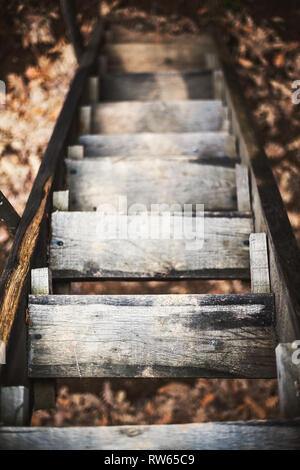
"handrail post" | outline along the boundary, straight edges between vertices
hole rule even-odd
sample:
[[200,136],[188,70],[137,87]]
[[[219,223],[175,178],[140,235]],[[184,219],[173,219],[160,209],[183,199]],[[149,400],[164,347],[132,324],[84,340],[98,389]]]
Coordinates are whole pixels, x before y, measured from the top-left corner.
[[80,30],[77,22],[76,13],[76,9],[75,2],[71,0],[61,0],[61,6],[67,27],[69,36],[74,49],[78,64],[84,52],[83,42]]

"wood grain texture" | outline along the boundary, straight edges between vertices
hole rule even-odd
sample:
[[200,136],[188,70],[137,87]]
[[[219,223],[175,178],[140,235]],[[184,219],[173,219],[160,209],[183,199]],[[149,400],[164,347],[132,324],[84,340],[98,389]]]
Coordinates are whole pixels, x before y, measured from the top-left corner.
[[44,295],[51,294],[52,292],[52,278],[51,271],[47,268],[37,268],[31,270],[31,293],[37,295]]
[[282,343],[277,346],[276,351],[277,372],[281,415],[284,418],[293,418],[300,417],[300,341],[296,341],[293,343]]
[[21,219],[20,217],[13,207],[1,191],[0,192],[0,223],[3,223],[6,227],[9,232],[13,235],[17,232],[16,231]]
[[52,428],[0,428],[0,450],[7,450],[133,450],[266,450],[300,450],[300,422],[296,421],[262,421],[211,423],[203,423],[172,425],[96,427]]
[[53,194],[53,210],[56,211],[68,211],[69,209],[69,190],[64,190],[66,191],[54,191]]
[[29,311],[32,324],[29,328],[29,376],[34,377],[244,377],[259,378],[276,376],[275,359],[275,341],[273,327],[273,295],[135,295],[91,296],[29,296]]
[[251,282],[251,289],[253,293],[270,293],[269,265],[268,258],[267,242],[266,233],[252,233],[249,238],[250,250],[250,260]]
[[197,44],[174,43],[166,44],[146,44],[140,43],[120,44],[110,44],[105,47],[104,52],[108,57],[108,72],[129,72],[140,73],[158,71],[175,71],[179,70],[190,71],[198,71],[202,68],[206,68],[206,53],[213,49],[213,44],[208,39],[204,39],[205,46],[201,45],[199,41]]
[[[57,212],[52,214],[52,238],[50,246],[50,265],[54,278],[76,279],[131,278],[239,278],[249,278],[249,236],[252,231],[252,219],[237,216],[229,217],[204,217],[204,232],[203,247],[201,243],[203,218],[199,218],[197,228],[195,224],[196,218],[183,219],[185,224],[194,224],[187,240],[187,230],[182,240],[174,238],[182,226],[182,217],[175,215],[167,219],[162,215],[150,215],[147,220],[139,215],[108,215],[95,212],[77,212],[61,213]],[[200,245],[195,245],[196,239],[200,241]],[[146,233],[148,226],[152,231]]]
[[250,193],[249,180],[248,168],[246,165],[236,164],[236,176],[237,198],[238,211],[244,212],[251,211]]
[[170,100],[199,99],[213,99],[212,75],[211,70],[200,72],[193,72],[145,73],[131,73],[108,74],[101,77],[101,97],[102,101],[120,101],[124,100],[129,101],[133,100],[148,101],[161,100],[166,101]]
[[152,204],[173,204],[178,203],[181,208],[183,204],[204,204],[206,210],[237,210],[236,200],[235,169],[221,166],[198,164],[195,157],[166,157],[160,158],[142,158],[136,159],[112,157],[101,157],[96,159],[72,160],[66,160],[67,172],[67,182],[70,192],[70,211],[92,211],[102,204],[113,204],[117,209],[120,196],[126,196],[128,205],[137,204],[143,204],[149,211]]
[[0,421],[1,425],[12,426],[23,426],[28,424],[29,416],[29,390],[23,386],[17,387],[0,387]]
[[101,156],[130,156],[149,155],[153,156],[172,155],[196,155],[200,158],[219,157],[236,157],[235,146],[235,140],[225,132],[195,133],[188,133],[167,133],[163,134],[159,133],[152,134],[148,133],[121,135],[106,135],[102,136],[98,135],[87,135],[79,137],[79,143],[85,147],[84,151],[85,155],[94,157]]
[[[86,134],[90,133],[95,134],[119,134],[142,133],[198,132],[218,131],[222,129],[224,118],[224,111],[221,102],[216,100],[185,100],[181,101],[126,101],[103,103],[92,106],[91,117],[91,131],[88,130],[88,125],[84,126],[81,133]],[[87,122],[89,118],[84,118]]]
[[[43,262],[47,252],[47,214],[50,208],[54,178],[56,174],[56,169],[60,161],[65,155],[66,143],[71,131],[75,115],[83,90],[86,79],[97,55],[103,32],[101,23],[98,23],[92,35],[87,51],[84,55],[72,83],[41,164],[20,223],[16,232],[12,248],[9,255],[6,267],[2,275],[0,285],[0,297],[1,301],[0,314],[0,338],[8,347],[8,362],[5,368],[6,380],[12,383],[20,384],[23,379],[19,373],[19,366],[24,350],[19,355],[19,350],[25,347],[24,339],[26,298],[30,289],[29,274],[31,267],[39,267],[38,264]],[[14,343],[9,342],[11,336]],[[39,250],[35,249],[39,243]]]

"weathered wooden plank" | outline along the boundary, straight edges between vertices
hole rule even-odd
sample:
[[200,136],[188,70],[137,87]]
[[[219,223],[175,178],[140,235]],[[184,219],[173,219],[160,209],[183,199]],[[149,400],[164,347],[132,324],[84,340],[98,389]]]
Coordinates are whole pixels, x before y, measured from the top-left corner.
[[17,387],[0,387],[0,424],[8,426],[22,426],[28,424],[29,416],[29,391],[26,387],[21,386]]
[[88,78],[88,92],[89,102],[90,104],[94,104],[99,102],[100,88],[99,81],[99,77],[97,76],[93,76]]
[[279,393],[281,416],[284,418],[292,418],[300,417],[300,341],[296,341],[292,343],[282,343],[277,346],[276,351],[277,369]]
[[54,278],[70,279],[93,278],[204,278],[249,278],[249,236],[252,231],[252,218],[236,217],[200,217],[189,217],[183,218],[182,214],[172,216],[162,215],[108,215],[95,212],[57,212],[52,214],[52,239],[50,245],[50,265]]
[[7,450],[133,450],[266,450],[300,450],[300,421],[248,421],[250,422],[197,423],[191,424],[168,425],[128,426],[96,427],[49,428],[0,428],[0,450]]
[[[55,407],[56,391],[56,387],[55,380],[41,380],[37,379],[33,381],[33,393],[34,401],[33,406],[35,410],[42,409],[49,409]],[[52,278],[51,271],[47,268],[39,268],[31,270],[31,293],[35,295],[48,295],[53,293],[52,285]]]
[[69,209],[69,190],[64,190],[66,191],[57,191],[53,192],[53,210],[56,211],[68,211]]
[[81,145],[74,145],[68,147],[68,153],[67,151],[68,158],[73,159],[80,159],[84,157],[84,147]]
[[[216,100],[187,100],[183,101],[126,101],[103,103],[92,106],[91,129],[91,134],[125,134],[147,132],[153,133],[157,132],[162,133],[167,132],[198,132],[221,131],[224,120],[224,110],[221,102]],[[90,133],[86,124],[84,125],[81,133],[86,134]],[[89,118],[85,118],[87,122]]]
[[268,258],[267,242],[266,233],[252,233],[249,238],[250,250],[250,260],[251,282],[251,289],[253,293],[270,293],[269,265]]
[[204,204],[205,210],[237,210],[236,200],[235,169],[228,167],[198,164],[192,156],[191,160],[188,156],[166,157],[160,159],[152,158],[140,158],[137,163],[136,159],[112,157],[80,160],[66,160],[67,170],[67,182],[70,192],[70,211],[92,211],[104,204],[111,204],[118,210],[120,198],[126,196],[128,206],[135,204],[141,204],[149,210],[152,204],[179,204],[179,210],[186,204]]
[[20,217],[8,200],[6,198],[2,192],[0,190],[0,223],[2,223],[6,225],[8,231],[13,235],[17,232],[16,231],[21,219]]
[[206,68],[207,63],[205,54],[209,52],[209,46],[213,51],[213,46],[209,40],[205,40],[205,46],[201,46],[199,42],[196,44],[175,43],[165,44],[145,44],[141,43],[119,44],[110,44],[105,47],[105,52],[108,57],[108,68],[109,72],[137,72],[141,73],[145,72],[182,70],[189,71],[198,71],[202,68]]
[[248,168],[246,165],[236,164],[236,176],[237,198],[238,211],[244,212],[251,211],[250,192],[249,181]]
[[259,378],[276,376],[275,359],[275,341],[273,325],[273,295],[153,295],[73,296],[29,296],[29,312],[32,323],[29,329],[29,376],[34,377],[223,377],[246,377]]
[[46,295],[52,293],[52,278],[51,271],[47,268],[37,268],[31,270],[31,292],[32,294],[41,295]]
[[87,134],[91,133],[92,123],[92,110],[91,106],[81,106],[79,110],[79,122],[80,134]]
[[242,161],[249,167],[251,176],[252,205],[255,216],[255,232],[266,232],[268,239],[270,266],[270,276],[271,288],[275,295],[277,312],[281,312],[276,317],[276,329],[280,343],[291,342],[300,337],[300,252],[292,229],[277,185],[255,125],[254,120],[249,114],[249,110],[234,67],[231,56],[225,48],[224,41],[219,32],[215,31],[218,53],[222,66],[226,88],[226,95],[227,103],[232,112],[235,136],[237,137]]
[[206,70],[201,72],[192,72],[142,73],[131,73],[112,74],[104,75],[101,80],[101,96],[103,101],[119,101],[124,100],[129,101],[133,100],[148,101],[161,100],[165,101],[172,100],[213,99],[212,74],[210,70]]
[[206,159],[212,157],[216,158],[231,157],[236,157],[235,143],[235,139],[224,132],[194,133],[185,132],[187,133],[154,133],[146,133],[122,135],[90,135],[80,136],[79,143],[85,147],[85,155],[94,157],[99,156],[132,156],[147,155],[151,156],[174,155],[196,155],[200,158]]
[[[9,377],[9,382],[20,384],[19,369],[22,357],[18,353],[23,344],[23,358],[25,347],[24,323],[26,300],[30,287],[29,278],[30,269],[34,264],[41,263],[41,258],[46,256],[48,239],[46,230],[47,216],[50,206],[53,182],[55,177],[58,164],[64,157],[68,138],[71,132],[76,111],[81,98],[86,80],[97,55],[103,32],[101,23],[98,23],[92,35],[87,51],[84,55],[79,68],[75,75],[65,102],[53,132],[31,192],[15,236],[6,267],[2,275],[0,285],[0,338],[8,347],[8,362],[4,368],[6,376]],[[14,319],[18,320],[13,328]],[[13,344],[8,341],[12,338]]]

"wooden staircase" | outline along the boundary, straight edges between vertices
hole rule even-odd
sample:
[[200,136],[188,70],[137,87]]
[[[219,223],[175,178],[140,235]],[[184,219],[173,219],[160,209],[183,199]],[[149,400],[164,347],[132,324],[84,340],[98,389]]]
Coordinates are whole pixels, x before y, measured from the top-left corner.
[[[17,321],[20,298],[25,296],[30,264],[31,270],[31,291],[28,302],[28,373],[34,394],[35,408],[53,403],[56,378],[143,377],[181,377],[276,378],[275,348],[279,342],[291,347],[300,329],[294,287],[290,288],[291,262],[287,269],[281,254],[287,244],[286,258],[294,260],[295,269],[299,258],[293,236],[276,185],[236,92],[231,73],[210,36],[203,36],[194,43],[178,41],[170,44],[136,43],[106,43],[99,49],[103,35],[98,27],[77,73],[47,152],[23,218],[25,227],[19,229],[6,272],[2,317],[11,318],[14,307],[13,325]],[[283,383],[279,375],[283,416],[290,421],[89,428],[50,429],[6,426],[26,423],[25,411],[17,421],[12,419],[17,405],[25,410],[25,389],[6,377],[2,391],[2,408],[7,410],[4,427],[0,428],[0,448],[63,449],[89,448],[108,449],[185,449],[300,448],[300,425],[298,420],[299,396],[290,388],[300,369],[286,362],[286,351],[281,343],[277,349],[277,369],[285,362],[285,372],[290,378]],[[240,279],[251,280],[252,293],[219,295],[70,295],[70,282],[109,280]],[[198,218],[205,224],[201,241],[193,232],[177,238],[183,205],[189,208],[188,218],[193,226]],[[271,226],[275,211],[270,210],[266,188],[272,193],[278,219],[284,220],[286,241],[278,243],[278,225]],[[19,305],[11,305],[7,293],[11,282],[18,282]],[[140,236],[149,220],[160,231],[158,237]],[[25,244],[28,268],[23,265],[21,239]],[[158,206],[157,213],[145,216],[154,203]],[[17,259],[21,265],[17,277],[13,262]],[[287,385],[292,396],[287,405],[285,399]],[[131,208],[129,214],[119,198]],[[204,205],[204,212],[197,208],[195,204]],[[164,227],[167,210],[169,226]],[[12,352],[8,359],[14,364]]]

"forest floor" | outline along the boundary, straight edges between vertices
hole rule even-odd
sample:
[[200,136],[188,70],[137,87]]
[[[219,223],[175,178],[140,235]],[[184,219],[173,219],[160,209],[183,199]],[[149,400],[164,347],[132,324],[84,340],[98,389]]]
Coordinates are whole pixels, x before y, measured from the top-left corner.
[[[230,0],[224,2],[193,0],[187,3],[177,0],[161,2],[115,0],[102,3],[102,12],[110,28],[154,35],[156,41],[184,34],[197,35],[212,23],[220,28],[234,61],[249,105],[260,133],[298,242],[300,243],[300,140],[299,134],[300,108],[291,103],[292,82],[300,78],[300,41],[299,30],[300,10],[296,1],[278,2],[261,2]],[[0,19],[0,57],[2,65],[0,79],[5,81],[7,88],[6,105],[0,108],[0,188],[21,215],[48,141],[76,67],[76,63],[71,46],[66,37],[57,2],[41,1],[36,7],[36,2],[0,2],[5,12]],[[59,392],[56,409],[34,412],[32,425],[77,425],[155,424],[272,418],[278,416],[277,380],[223,380],[218,379],[176,380],[125,380],[79,381],[59,384]],[[248,285],[239,281],[199,282],[163,283],[118,283],[97,283],[92,290],[96,293],[164,293],[241,292],[249,289]],[[96,12],[98,1],[92,0],[79,15],[85,37],[90,32],[93,19],[91,12]],[[4,227],[0,227],[0,273],[4,266],[11,241]],[[73,293],[83,292],[82,286],[73,284]]]

